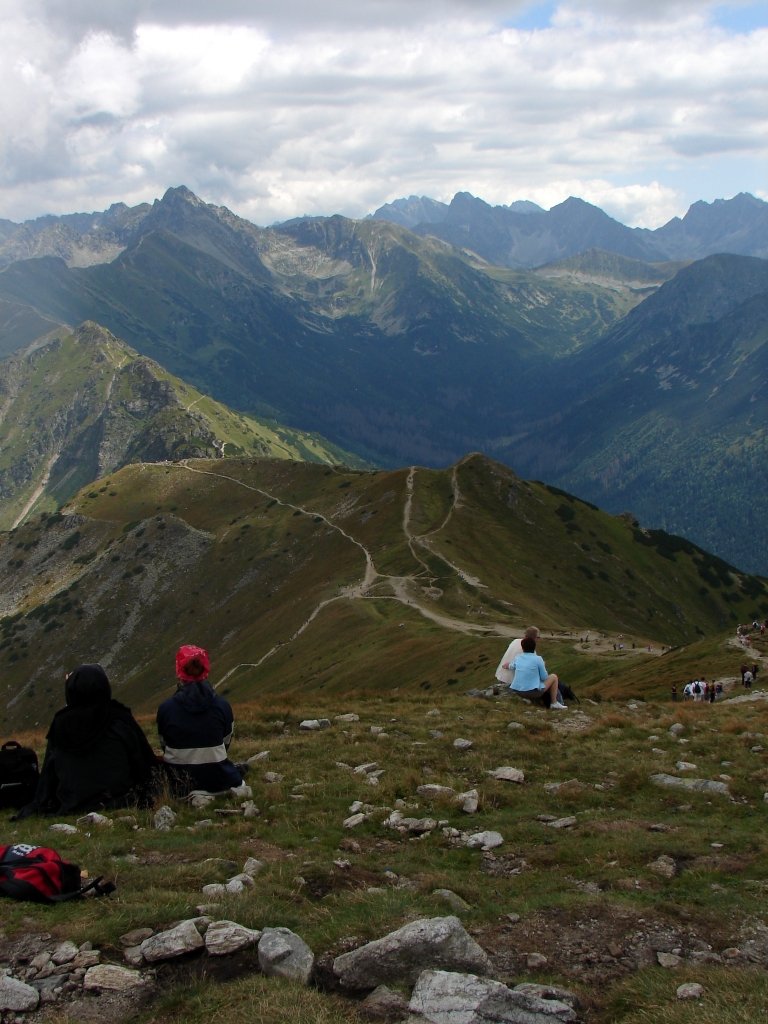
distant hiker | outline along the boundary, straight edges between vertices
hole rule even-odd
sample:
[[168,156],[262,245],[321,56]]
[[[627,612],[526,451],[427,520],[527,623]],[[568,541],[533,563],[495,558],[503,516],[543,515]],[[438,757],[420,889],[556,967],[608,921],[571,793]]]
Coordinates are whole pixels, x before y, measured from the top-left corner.
[[749,668],[748,664],[742,663],[740,670],[742,679],[742,685],[744,685],[745,675]]
[[198,789],[210,792],[220,792],[242,785],[243,775],[239,767],[229,760],[227,753],[233,735],[234,717],[230,704],[216,693],[208,681],[210,661],[207,651],[194,645],[182,645],[176,655],[176,673],[178,680],[176,692],[161,704],[157,712],[157,727],[163,749],[163,759],[175,791],[180,794]]
[[148,804],[153,799],[153,785],[158,759],[129,708],[112,698],[109,680],[103,668],[96,664],[79,665],[65,677],[66,706],[55,714],[47,735],[47,745],[39,783],[33,800],[18,813],[17,817],[91,811],[135,804]]
[[697,679],[693,681],[692,690],[693,698],[694,702],[700,702],[702,698],[702,689],[700,681]]
[[713,679],[709,687],[709,697],[710,703],[714,703],[716,698],[716,683],[714,679]]
[[671,698],[673,702],[677,702],[678,697],[678,693],[677,688],[675,684],[673,684],[671,690]]
[[495,677],[498,682],[502,683],[509,689],[513,679],[513,673],[510,666],[516,655],[523,652],[522,641],[523,637],[529,637],[538,642],[540,639],[540,630],[534,626],[528,626],[524,632],[522,637],[512,640],[508,646],[496,670]]
[[566,705],[558,700],[558,675],[548,673],[542,658],[536,654],[536,639],[524,635],[521,641],[522,653],[516,655],[511,664],[514,674],[510,689],[523,696],[541,696],[551,709],[558,710],[565,709]]
[[751,670],[747,668],[743,675],[743,686],[748,689],[750,689],[752,685],[753,679],[753,674]]

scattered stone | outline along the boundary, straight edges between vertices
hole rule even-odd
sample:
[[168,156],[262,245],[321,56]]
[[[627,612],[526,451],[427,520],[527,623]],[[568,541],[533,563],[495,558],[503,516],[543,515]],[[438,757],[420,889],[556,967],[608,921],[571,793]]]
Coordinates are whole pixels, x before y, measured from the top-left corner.
[[243,874],[250,876],[252,878],[265,868],[265,863],[253,857],[248,857],[242,869]]
[[690,762],[680,760],[676,764],[676,770],[681,771],[688,771],[697,769],[697,765]]
[[105,990],[122,992],[145,985],[146,981],[138,971],[113,964],[100,964],[87,969],[83,981],[83,988],[87,990]]
[[569,828],[575,826],[577,823],[577,818],[574,816],[566,816],[547,823],[549,828],[560,829]]
[[206,930],[204,941],[207,952],[212,955],[224,955],[233,953],[258,943],[262,933],[257,930],[250,929],[231,921],[225,920],[212,922]]
[[522,770],[509,766],[502,766],[486,773],[491,777],[500,781],[507,781],[519,784],[524,783],[525,776]]
[[378,769],[378,762],[371,762],[356,766],[353,770],[354,774],[365,775]]
[[163,805],[158,809],[153,818],[153,825],[156,830],[161,831],[169,831],[174,827],[176,820],[176,815],[172,809],[167,805]]
[[265,928],[258,943],[258,956],[260,968],[265,975],[285,978],[307,984],[310,978],[314,964],[314,955],[311,950],[301,938],[287,928]]
[[678,736],[685,731],[685,727],[683,724],[678,722],[671,725],[668,731],[674,736]]
[[656,952],[656,958],[659,965],[665,968],[670,969],[678,967],[683,962],[679,955],[673,953],[662,951]]
[[556,1000],[568,1004],[574,1009],[579,1009],[581,1005],[578,995],[570,990],[560,986],[535,983],[521,983],[514,986],[513,991],[545,1000]]
[[261,761],[269,758],[270,754],[270,750],[263,750],[252,756],[248,758],[246,763],[249,765],[253,765]]
[[266,772],[263,777],[265,782],[269,784],[278,784],[282,782],[284,778],[284,775],[279,773],[273,772]]
[[434,784],[427,784],[417,787],[417,795],[422,798],[431,800],[440,799],[453,799],[456,795],[455,790],[450,787]]
[[208,899],[215,900],[223,899],[227,894],[226,883],[208,883],[202,887],[202,892]]
[[544,784],[544,791],[550,795],[555,795],[567,793],[575,794],[581,792],[584,788],[583,784],[577,779],[572,779],[563,782],[555,783],[548,783]]
[[344,723],[351,723],[360,722],[360,716],[354,713],[349,713],[345,714],[334,716],[334,721]]
[[473,741],[466,739],[458,738],[453,741],[453,746],[456,750],[463,751],[470,750],[473,746]]
[[160,932],[143,941],[139,947],[145,960],[150,963],[177,957],[202,948],[204,944],[204,940],[193,920],[187,920],[170,929]]
[[79,831],[76,827],[68,823],[55,823],[49,826],[49,830],[52,831],[64,834],[75,834]]
[[453,891],[448,889],[435,889],[431,894],[444,900],[455,912],[460,913],[471,910],[471,906],[466,901]]
[[333,963],[333,971],[343,986],[350,989],[367,989],[382,984],[398,982],[405,984],[414,983],[425,967],[464,970],[486,975],[492,970],[490,960],[485,952],[466,931],[457,917],[450,916],[414,921],[383,937],[336,958]]
[[526,727],[522,723],[516,722],[511,722],[507,724],[507,729],[512,730],[522,730]]
[[98,827],[112,827],[113,823],[111,819],[97,812],[89,812],[89,813],[78,819],[76,824],[86,826],[90,825]]
[[697,983],[686,983],[679,986],[676,991],[677,998],[680,1000],[686,1000],[699,999],[703,997],[705,991],[702,985]]
[[727,784],[721,781],[715,781],[700,779],[683,779],[663,773],[650,775],[650,781],[659,786],[682,788],[698,792],[731,796]]
[[316,731],[326,729],[331,727],[331,723],[329,719],[311,719],[302,721],[299,725],[299,729],[306,731]]
[[367,820],[367,814],[358,811],[357,813],[353,814],[344,820],[342,824],[344,828],[349,829],[355,828]]
[[646,866],[655,873],[667,878],[674,878],[678,873],[678,867],[675,859],[668,855],[661,855],[654,861]]
[[503,844],[504,840],[500,833],[493,831],[486,831],[470,835],[465,841],[465,845],[470,848],[479,848],[483,850],[489,850],[497,847]]
[[413,991],[409,1006],[411,1012],[434,1024],[484,1024],[489,1021],[498,1024],[552,1024],[556,1021],[566,1024],[576,1020],[576,1013],[568,1004],[555,1000],[544,999],[516,990],[511,990],[500,982],[475,976],[436,970],[425,970],[418,979]]
[[456,795],[455,802],[461,811],[466,814],[476,814],[479,804],[479,795],[477,789],[473,789],[466,792]]
[[537,970],[545,967],[548,963],[548,958],[544,955],[534,951],[526,956],[526,965],[529,970]]
[[217,798],[212,793],[198,792],[189,795],[190,805],[195,809],[201,809],[207,806]]
[[75,959],[79,951],[78,946],[70,941],[65,941],[57,946],[50,957],[51,962],[58,966],[70,963]]
[[361,1002],[358,1007],[358,1014],[367,1020],[400,1022],[408,1015],[408,1002],[398,993],[384,985],[380,985]]
[[0,1011],[26,1012],[37,1008],[40,1002],[40,992],[35,988],[13,977],[0,975]]

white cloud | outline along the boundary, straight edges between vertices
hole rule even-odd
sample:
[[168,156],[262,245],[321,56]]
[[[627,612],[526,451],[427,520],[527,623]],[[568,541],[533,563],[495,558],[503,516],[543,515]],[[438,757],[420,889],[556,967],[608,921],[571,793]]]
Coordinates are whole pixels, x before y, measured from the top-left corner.
[[[626,223],[655,227],[697,199],[760,190],[768,163],[768,28],[735,34],[710,20],[712,5],[695,0],[567,0],[558,7],[549,26],[532,32],[509,27],[531,3],[496,0],[332,0],[323,6],[301,0],[278,2],[134,0],[111,4],[89,0],[0,0],[4,24],[0,53],[5,82],[0,102],[0,216],[18,220],[46,212],[101,209],[113,201],[150,201],[171,185],[186,184],[207,201],[224,204],[262,224],[304,213],[363,215],[384,202],[413,193],[445,200],[463,189],[496,204],[528,197],[546,207],[576,194]],[[716,192],[707,193],[707,166],[717,163]]]

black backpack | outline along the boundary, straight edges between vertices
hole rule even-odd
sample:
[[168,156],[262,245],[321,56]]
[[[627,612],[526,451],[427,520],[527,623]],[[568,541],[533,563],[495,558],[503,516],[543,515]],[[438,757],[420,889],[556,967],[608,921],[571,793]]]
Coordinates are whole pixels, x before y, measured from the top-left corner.
[[23,746],[13,739],[3,744],[0,750],[0,807],[19,809],[31,801],[35,795],[39,778],[38,758],[34,750]]
[[571,702],[579,703],[579,700],[572,688],[567,684],[559,680],[558,688],[564,699]]

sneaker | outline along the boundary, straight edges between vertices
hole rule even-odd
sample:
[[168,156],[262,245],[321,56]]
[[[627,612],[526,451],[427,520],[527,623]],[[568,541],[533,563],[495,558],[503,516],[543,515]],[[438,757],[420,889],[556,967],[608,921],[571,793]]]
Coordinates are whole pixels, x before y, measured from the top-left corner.
[[566,705],[557,701],[550,704],[550,710],[560,710],[567,709]]

